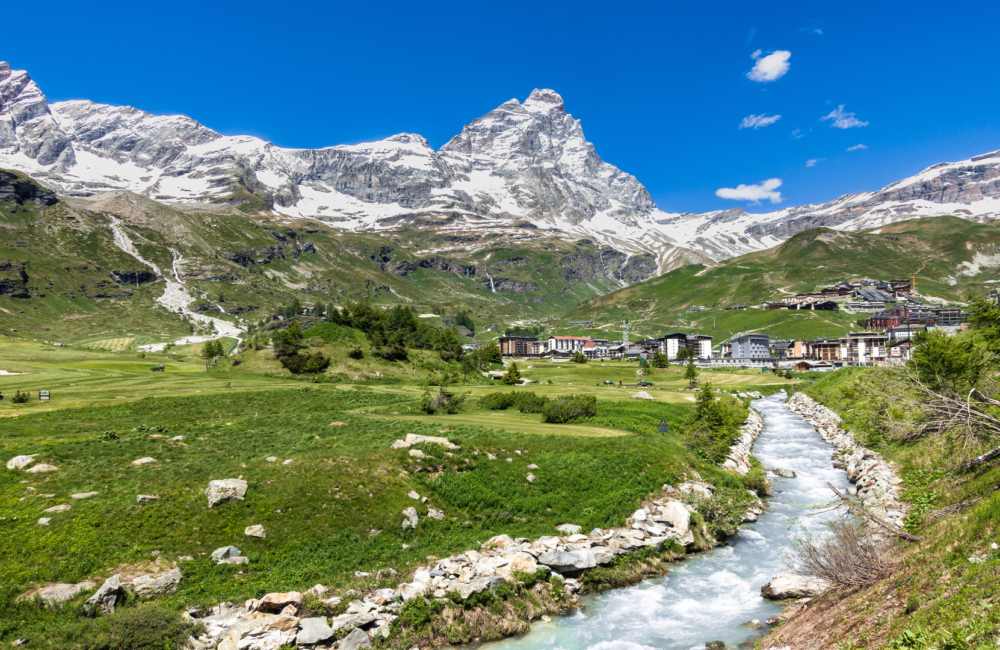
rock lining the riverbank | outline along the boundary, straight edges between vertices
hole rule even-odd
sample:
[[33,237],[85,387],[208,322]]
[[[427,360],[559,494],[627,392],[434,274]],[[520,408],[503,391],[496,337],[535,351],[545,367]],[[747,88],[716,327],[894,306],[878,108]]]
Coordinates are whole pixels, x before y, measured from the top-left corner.
[[[789,410],[800,415],[819,432],[825,441],[834,446],[837,455],[845,466],[849,481],[856,486],[858,499],[869,512],[902,530],[908,507],[898,499],[902,482],[893,469],[893,464],[886,461],[880,455],[856,442],[852,434],[840,427],[841,417],[834,412],[802,392],[793,395],[786,403]],[[882,530],[875,522],[868,521],[867,525],[882,534]]]

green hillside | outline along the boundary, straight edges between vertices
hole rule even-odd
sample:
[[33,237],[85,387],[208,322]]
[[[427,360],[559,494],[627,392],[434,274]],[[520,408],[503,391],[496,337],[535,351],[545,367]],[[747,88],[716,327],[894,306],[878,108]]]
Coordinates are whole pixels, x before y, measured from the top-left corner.
[[[777,300],[786,295],[816,290],[837,282],[869,278],[882,280],[915,277],[920,294],[958,302],[967,292],[988,293],[1000,277],[1000,227],[991,223],[982,224],[955,217],[939,217],[901,222],[868,231],[844,232],[821,228],[801,232],[777,247],[728,260],[713,268],[693,264],[595,299],[569,312],[562,322],[594,320],[596,325],[610,326],[626,319],[634,322],[639,336],[661,334],[665,329],[713,333],[713,316],[716,341],[727,339],[730,332],[747,330],[768,332],[772,338],[834,336],[852,328],[859,316],[835,312],[799,312],[754,310],[726,311],[727,307]],[[706,311],[687,312],[688,308],[704,306]]]

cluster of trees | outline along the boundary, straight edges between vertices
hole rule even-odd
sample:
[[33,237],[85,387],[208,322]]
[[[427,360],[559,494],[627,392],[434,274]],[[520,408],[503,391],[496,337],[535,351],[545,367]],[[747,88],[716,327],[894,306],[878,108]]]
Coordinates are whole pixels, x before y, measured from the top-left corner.
[[444,361],[461,360],[463,355],[461,338],[453,328],[440,329],[419,320],[411,309],[401,305],[385,310],[375,308],[368,301],[362,300],[331,311],[327,315],[330,322],[355,328],[363,332],[372,344],[373,354],[392,361],[408,359],[407,349],[437,350]]
[[330,366],[330,358],[319,352],[310,353],[305,351],[308,346],[303,342],[304,336],[300,323],[296,320],[286,329],[276,331],[271,338],[275,356],[284,367],[294,374],[306,374],[320,373]]
[[214,362],[219,357],[225,355],[225,351],[223,348],[221,341],[213,340],[205,343],[202,348],[200,355],[206,362],[206,369],[208,368],[210,363]]
[[716,464],[724,462],[732,445],[739,436],[740,429],[748,414],[746,407],[738,400],[716,399],[710,384],[705,383],[698,394],[693,412],[686,423],[694,448]]
[[541,326],[515,326],[511,327],[507,327],[504,332],[505,336],[532,337],[539,337],[545,329]]

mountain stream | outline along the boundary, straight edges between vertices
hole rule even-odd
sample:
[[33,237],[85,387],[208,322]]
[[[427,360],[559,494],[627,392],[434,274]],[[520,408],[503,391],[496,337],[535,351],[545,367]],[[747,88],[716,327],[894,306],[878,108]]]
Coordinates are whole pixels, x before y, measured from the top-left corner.
[[670,566],[669,574],[626,588],[581,598],[581,608],[576,614],[533,624],[529,634],[487,645],[490,650],[690,650],[704,647],[705,642],[722,640],[730,649],[764,632],[753,630],[743,624],[757,618],[761,623],[782,610],[782,605],[762,599],[759,589],[780,572],[788,570],[782,557],[796,536],[805,530],[820,530],[827,515],[808,511],[809,506],[827,503],[832,497],[827,481],[844,491],[848,485],[846,473],[831,466],[832,449],[803,418],[784,407],[785,393],[754,401],[754,405],[764,415],[765,427],[754,446],[754,454],[766,467],[788,469],[797,473],[797,479],[772,478],[772,494],[766,511],[756,523],[746,524],[730,544]]

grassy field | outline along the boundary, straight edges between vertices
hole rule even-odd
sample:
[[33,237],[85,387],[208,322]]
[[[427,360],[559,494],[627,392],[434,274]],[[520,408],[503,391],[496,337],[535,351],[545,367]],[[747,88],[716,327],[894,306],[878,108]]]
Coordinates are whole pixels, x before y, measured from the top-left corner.
[[[0,459],[28,453],[60,470],[38,475],[0,468],[0,526],[5,543],[0,550],[0,640],[44,637],[52,648],[82,647],[78,602],[52,610],[14,599],[38,586],[166,567],[177,562],[185,575],[177,593],[161,600],[171,609],[255,597],[271,591],[302,589],[318,582],[340,589],[361,584],[353,572],[392,568],[401,572],[431,557],[473,548],[496,533],[533,537],[552,533],[557,524],[572,522],[589,528],[620,524],[649,494],[695,470],[721,485],[730,485],[732,499],[747,498],[739,482],[686,448],[683,425],[690,407],[667,400],[639,403],[602,399],[596,417],[570,425],[543,424],[532,415],[478,411],[474,398],[455,416],[415,416],[423,386],[403,385],[356,387],[207,371],[199,358],[167,363],[167,373],[150,373],[148,367],[165,355],[134,356],[24,343],[4,348],[0,367],[29,375],[0,377],[5,395],[15,387],[53,389],[54,401],[15,409],[4,399],[4,419]],[[203,492],[210,480],[239,476],[251,484],[245,501],[208,509]],[[463,447],[452,455],[433,445],[423,447],[430,457],[418,462],[389,444],[409,434],[446,435]],[[413,505],[425,516],[428,507],[405,496],[413,489],[447,514],[442,522],[424,518],[416,531],[402,531],[400,510]],[[206,554],[233,543],[251,558],[249,567],[213,566]],[[34,525],[45,508],[65,504],[72,509],[55,515],[47,528]],[[266,526],[267,539],[246,539],[241,532],[252,523]],[[671,436],[654,433],[660,419],[671,423]],[[137,494],[154,494],[160,499],[137,505]],[[156,461],[135,468],[130,462],[147,455]],[[69,494],[97,491],[90,499],[73,500]],[[538,482],[526,482],[529,463]],[[470,387],[471,392],[502,388]],[[486,461],[487,451],[501,460]]]

